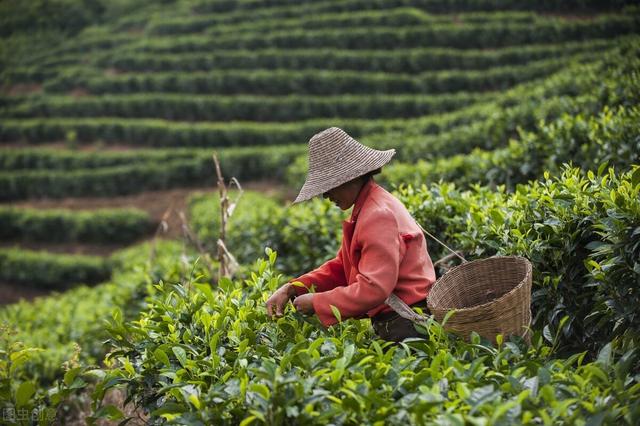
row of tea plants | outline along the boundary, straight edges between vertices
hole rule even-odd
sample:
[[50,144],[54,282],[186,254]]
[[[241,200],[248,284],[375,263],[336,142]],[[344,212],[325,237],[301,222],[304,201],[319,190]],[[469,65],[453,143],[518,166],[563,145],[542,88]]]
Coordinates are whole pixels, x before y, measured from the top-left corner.
[[[108,389],[124,386],[128,398],[144,411],[148,424],[433,424],[504,424],[613,423],[634,424],[640,417],[640,385],[635,367],[638,349],[607,342],[592,362],[586,360],[584,351],[562,358],[555,354],[556,336],[550,335],[551,345],[546,344],[541,330],[536,331],[530,347],[518,339],[499,339],[496,348],[472,334],[469,344],[445,333],[440,325],[430,319],[419,327],[425,338],[408,340],[398,346],[375,339],[368,321],[346,320],[329,329],[290,310],[277,321],[267,319],[264,304],[269,294],[284,281],[273,269],[276,253],[267,249],[267,259],[256,262],[251,278],[244,281],[221,280],[216,289],[196,278],[186,284],[161,282],[154,286],[148,305],[137,320],[126,322],[115,314],[108,325],[112,349],[107,358],[109,369],[84,373],[86,377],[99,376],[92,397],[96,417],[122,421],[125,416],[116,406],[100,403]],[[83,378],[81,368],[73,373]]]
[[[195,259],[180,244],[173,242],[159,242],[125,249],[114,255],[118,267],[109,281],[94,287],[80,286],[60,294],[56,294],[29,302],[23,301],[0,308],[0,410],[3,416],[3,424],[50,424],[55,418],[58,424],[82,411],[87,397],[83,393],[87,382],[75,376],[80,367],[84,369],[100,366],[108,348],[104,343],[108,336],[103,321],[117,311],[123,320],[135,319],[145,306],[144,298],[148,291],[147,287],[162,279],[177,282],[186,281],[194,269],[190,262]],[[198,273],[205,271],[197,269]]]

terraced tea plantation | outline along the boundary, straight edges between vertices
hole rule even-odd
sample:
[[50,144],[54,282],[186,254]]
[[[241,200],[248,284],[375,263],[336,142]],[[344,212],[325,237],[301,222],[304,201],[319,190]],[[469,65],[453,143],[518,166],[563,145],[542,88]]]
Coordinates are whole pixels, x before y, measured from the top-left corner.
[[[473,425],[639,424],[640,416],[640,8],[631,1],[393,0],[294,0],[32,1],[5,0],[0,5],[0,299],[0,400],[3,424],[268,424],[420,424]],[[341,240],[341,222],[348,214],[320,199],[291,208],[289,204],[306,177],[308,139],[331,125],[340,127],[365,144],[380,149],[396,148],[397,155],[376,179],[399,198],[423,226],[473,259],[499,255],[523,255],[533,262],[532,341],[504,336],[495,345],[475,335],[453,336],[433,319],[418,326],[425,337],[393,345],[376,338],[369,320],[344,319],[331,329],[289,307],[283,319],[267,319],[264,301],[283,283],[335,256]],[[219,277],[215,256],[221,223],[212,153],[216,152],[225,178],[236,177],[245,189],[227,227],[226,246],[241,264],[234,278]],[[429,238],[429,253],[434,260],[446,254]],[[186,215],[164,235],[170,211],[175,222],[181,209]]]

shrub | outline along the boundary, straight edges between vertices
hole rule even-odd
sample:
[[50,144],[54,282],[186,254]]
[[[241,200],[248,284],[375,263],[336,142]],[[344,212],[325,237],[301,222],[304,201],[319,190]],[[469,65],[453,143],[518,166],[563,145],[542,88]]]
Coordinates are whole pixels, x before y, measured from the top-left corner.
[[579,115],[565,115],[550,123],[540,122],[534,131],[520,131],[520,137],[510,141],[508,146],[491,151],[476,149],[470,153],[441,158],[430,161],[419,160],[416,164],[400,163],[392,164],[383,170],[383,180],[388,183],[420,185],[424,183],[441,180],[465,186],[477,183],[489,185],[505,184],[509,189],[514,189],[516,185],[539,177],[546,170],[556,174],[563,163],[571,163],[586,170],[595,169],[604,162],[623,169],[640,162],[640,131],[637,124],[640,119],[640,111],[637,107],[626,108],[621,106],[613,110],[606,107],[598,116],[586,117]]
[[151,245],[146,244],[128,248],[113,255],[115,268],[109,282],[92,287],[82,285],[59,294],[54,294],[28,302],[24,301],[0,307],[0,325],[15,328],[13,332],[6,330],[7,344],[21,343],[28,347],[41,348],[34,359],[24,365],[24,379],[33,381],[42,389],[64,374],[62,364],[74,356],[76,343],[81,349],[77,354],[77,361],[83,365],[91,365],[100,361],[107,349],[102,342],[107,338],[103,322],[116,308],[122,313],[124,319],[136,317],[144,305],[144,298],[148,285],[157,280],[165,279],[178,281],[193,270],[189,264],[188,272],[184,266],[175,261],[183,251],[179,243],[161,241],[156,245],[154,263],[149,265]]
[[[305,70],[278,69],[274,70],[217,70],[202,72],[161,72],[126,74],[107,76],[94,68],[69,68],[44,84],[44,89],[51,93],[67,92],[79,88],[94,94],[106,94],[151,92],[230,95],[235,94],[258,95],[289,95],[293,93],[302,95],[387,94],[437,94],[467,91],[503,90],[520,83],[551,74],[567,66],[571,59],[594,60],[594,52],[582,52],[569,57],[549,58],[518,65],[500,65],[486,70],[451,70],[429,71],[418,74],[396,74],[380,72],[317,69]],[[184,51],[183,46],[176,46],[175,50]],[[203,44],[208,48],[208,41]]]
[[[610,1],[596,0],[577,0],[563,1],[551,0],[541,1],[529,0],[525,1],[515,0],[458,0],[454,1],[448,0],[348,0],[337,3],[331,2],[316,2],[309,0],[272,0],[267,3],[256,0],[226,0],[213,3],[205,1],[194,2],[193,9],[197,13],[212,12],[224,15],[230,12],[242,12],[246,17],[246,11],[250,10],[255,13],[263,13],[271,17],[272,10],[283,11],[302,9],[298,14],[309,13],[317,13],[323,11],[348,11],[411,6],[422,9],[432,13],[439,13],[469,11],[524,10],[548,11],[604,9],[608,9],[614,6],[618,7],[632,2],[621,0]],[[303,3],[303,8],[299,7]]]
[[261,121],[286,121],[325,118],[387,118],[402,117],[406,118],[452,111],[477,102],[488,101],[495,97],[495,93],[457,93],[432,96],[396,95],[358,96],[302,96],[292,95],[284,97],[230,96],[215,97],[199,95],[190,96],[179,94],[158,94],[108,95],[78,98],[71,96],[50,96],[24,97],[23,101],[5,109],[4,116],[14,118],[53,117],[91,117],[98,116],[132,118],[160,118],[170,120],[199,121],[229,121],[234,120]]
[[150,233],[158,225],[153,223],[147,213],[138,209],[108,209],[93,211],[42,210],[5,207],[0,209],[0,237],[4,239],[11,239],[25,241],[56,242],[87,242],[109,244],[123,244],[130,243]]
[[[640,218],[640,173],[637,166],[632,171],[618,175],[603,167],[598,174],[590,172],[585,176],[577,169],[567,169],[558,179],[551,179],[547,173],[543,181],[517,186],[516,193],[492,192],[484,187],[474,187],[468,191],[461,191],[452,184],[445,183],[417,189],[410,187],[400,190],[400,198],[424,227],[457,249],[463,250],[469,258],[487,257],[493,255],[523,255],[532,261],[534,273],[532,306],[534,329],[545,329],[545,336],[553,335],[566,315],[569,319],[558,332],[562,345],[580,350],[589,349],[594,353],[613,337],[628,333],[627,338],[635,338],[637,316],[629,312],[629,306],[637,306],[636,295],[631,289],[638,278],[638,245]],[[435,243],[429,243],[430,252]],[[613,280],[614,275],[622,280]]]
[[[582,52],[609,48],[612,44],[621,42],[621,37],[610,40],[597,39],[580,42],[532,45],[502,48],[488,51],[471,49],[457,50],[442,48],[428,48],[395,49],[391,51],[367,50],[309,49],[290,49],[283,51],[275,49],[255,50],[232,50],[183,53],[173,52],[165,54],[138,52],[123,48],[118,50],[118,55],[106,54],[96,55],[93,63],[99,67],[111,67],[124,71],[152,71],[156,72],[179,71],[188,72],[227,69],[318,69],[345,70],[363,70],[392,73],[422,73],[426,71],[451,70],[475,70],[493,68],[498,66],[523,64],[552,57],[564,57]],[[25,69],[15,71],[16,78],[27,79],[39,79],[37,74],[44,71]],[[60,64],[73,65],[76,55],[58,59]]]
[[109,262],[100,257],[94,256],[78,255],[56,254],[18,249],[0,249],[0,279],[14,283],[51,289],[64,289],[80,283],[93,284],[106,280],[110,277],[112,267]]
[[[235,210],[228,227],[226,245],[232,254],[242,263],[247,264],[260,255],[266,246],[277,248],[283,254],[278,261],[278,267],[288,274],[297,275],[312,269],[336,253],[340,242],[341,228],[335,225],[344,217],[343,213],[326,201],[316,200],[306,204],[292,207],[282,207],[268,197],[255,193],[245,192]],[[217,195],[194,196],[189,203],[190,222],[199,237],[211,251],[215,250],[219,232],[219,203]]]
[[450,339],[437,324],[431,321],[424,326],[425,338],[394,346],[373,339],[366,321],[346,321],[329,330],[322,329],[313,321],[291,313],[276,321],[267,320],[263,305],[267,296],[282,282],[273,269],[276,254],[267,250],[270,259],[257,262],[251,279],[242,282],[220,281],[218,290],[194,281],[187,286],[158,283],[148,306],[137,321],[124,322],[116,315],[109,325],[111,351],[108,358],[110,368],[97,386],[94,402],[99,409],[105,391],[115,386],[124,387],[130,399],[149,414],[151,422],[216,424],[220,423],[307,424],[364,424],[380,422],[387,424],[418,424],[453,422],[529,423],[542,418],[557,421],[585,422],[594,418],[625,423],[637,416],[634,406],[640,388],[630,369],[638,354],[632,349],[619,358],[613,345],[603,350],[597,362],[587,363],[581,353],[565,359],[555,357],[537,332],[529,349],[516,341],[503,343],[497,348],[482,344],[477,336],[468,344]]
[[[42,197],[59,198],[70,196],[92,196],[98,193],[104,196],[120,195],[184,186],[211,186],[215,184],[215,175],[210,150],[187,149],[183,150],[152,150],[129,151],[125,153],[106,152],[97,157],[71,151],[21,150],[18,154],[0,152],[0,163],[4,163],[10,171],[0,173],[0,200],[11,200]],[[266,149],[258,147],[243,149],[226,149],[218,152],[223,174],[235,177],[241,181],[268,179],[283,179],[288,164],[304,150],[304,146],[285,146]]]

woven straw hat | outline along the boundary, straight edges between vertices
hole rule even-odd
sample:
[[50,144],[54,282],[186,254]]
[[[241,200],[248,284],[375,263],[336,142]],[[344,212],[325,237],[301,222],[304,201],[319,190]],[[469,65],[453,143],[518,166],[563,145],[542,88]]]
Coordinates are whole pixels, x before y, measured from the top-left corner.
[[309,157],[307,178],[294,203],[304,201],[326,192],[342,184],[383,166],[389,162],[395,153],[394,149],[383,151],[375,150],[364,145],[355,140],[342,129],[335,127],[331,127],[313,136],[309,141]]

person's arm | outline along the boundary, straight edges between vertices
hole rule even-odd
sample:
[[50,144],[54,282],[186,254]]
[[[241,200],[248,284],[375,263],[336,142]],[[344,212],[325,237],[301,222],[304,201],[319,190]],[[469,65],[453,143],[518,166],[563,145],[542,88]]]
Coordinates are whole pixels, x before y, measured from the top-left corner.
[[326,262],[316,269],[290,281],[290,283],[298,281],[305,285],[303,287],[297,286],[293,286],[297,295],[305,294],[313,284],[316,292],[323,292],[331,290],[339,286],[346,286],[346,281],[342,259],[342,251],[340,248],[336,257]]
[[[267,315],[272,318],[282,316],[286,304],[295,296],[300,296],[307,293],[311,285],[314,285],[316,290],[320,292],[330,290],[340,285],[346,285],[346,280],[344,277],[344,272],[340,250],[335,258],[328,261],[316,269],[286,283],[273,293],[266,303]],[[298,281],[303,283],[304,287],[293,285],[292,283]],[[306,296],[305,296],[298,301],[301,303]],[[312,308],[309,302],[307,307]],[[298,309],[302,306],[296,306]]]
[[387,209],[381,208],[366,217],[361,217],[361,223],[360,242],[362,246],[361,255],[358,267],[359,272],[352,284],[313,295],[313,307],[321,322],[326,326],[334,325],[337,321],[330,306],[335,306],[343,319],[362,316],[366,312],[383,303],[392,292],[397,283],[399,271],[401,245],[397,222],[392,212]]

